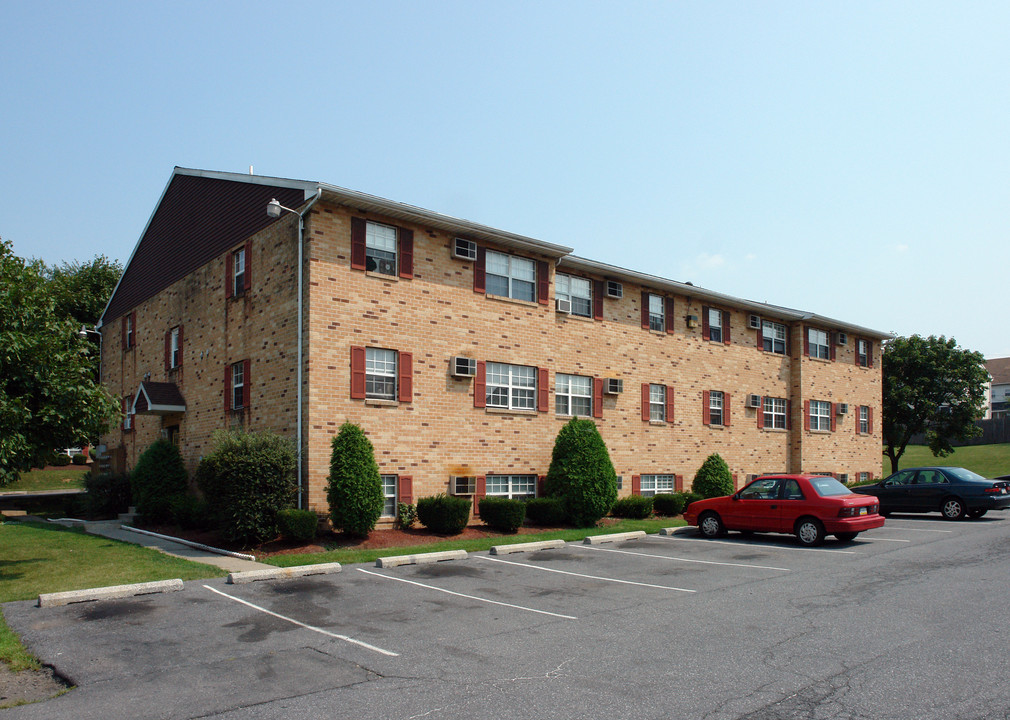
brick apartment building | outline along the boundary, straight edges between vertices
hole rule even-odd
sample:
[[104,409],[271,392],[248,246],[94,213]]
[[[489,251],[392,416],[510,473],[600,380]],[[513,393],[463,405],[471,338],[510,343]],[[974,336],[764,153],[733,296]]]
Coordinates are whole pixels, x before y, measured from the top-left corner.
[[[102,439],[116,466],[127,470],[158,436],[175,440],[192,473],[220,427],[277,431],[300,443],[300,503],[324,512],[331,439],[346,420],[362,426],[374,445],[391,513],[395,499],[408,500],[441,492],[522,496],[537,493],[559,429],[572,416],[590,416],[598,426],[621,480],[620,495],[688,488],[695,472],[710,453],[720,452],[740,485],[753,475],[775,471],[831,473],[847,481],[880,474],[881,332],[804,312],[750,301],[571,255],[571,249],[322,183],[176,168],[101,318],[103,382],[123,400],[123,424]],[[276,219],[266,212],[273,198],[284,208]]]

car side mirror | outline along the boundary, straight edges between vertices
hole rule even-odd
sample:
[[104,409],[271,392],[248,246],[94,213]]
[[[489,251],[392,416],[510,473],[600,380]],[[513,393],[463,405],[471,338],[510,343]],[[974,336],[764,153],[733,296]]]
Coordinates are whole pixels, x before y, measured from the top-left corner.
[[738,492],[736,493],[735,493],[731,496],[732,500],[736,501],[740,500],[740,493]]

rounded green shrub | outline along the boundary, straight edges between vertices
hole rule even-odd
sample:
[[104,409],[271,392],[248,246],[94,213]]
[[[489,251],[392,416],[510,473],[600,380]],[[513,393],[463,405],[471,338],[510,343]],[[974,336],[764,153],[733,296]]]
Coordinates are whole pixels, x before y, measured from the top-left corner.
[[88,456],[82,453],[78,453],[73,456],[71,460],[73,465],[82,466],[87,464]]
[[188,476],[179,449],[172,443],[165,439],[159,439],[150,445],[139,458],[130,475],[130,480],[133,499],[138,512],[146,522],[162,522],[170,520],[172,504],[179,496],[184,496],[188,489]]
[[683,499],[684,503],[682,512],[687,510],[690,504],[695,501],[704,499],[704,497],[699,494],[692,492],[683,493]]
[[410,529],[417,520],[417,512],[415,504],[403,503],[398,503],[397,508],[397,521],[400,527],[404,529]]
[[556,439],[546,482],[546,495],[561,498],[568,521],[578,527],[591,527],[609,512],[617,498],[617,483],[616,474],[605,444],[595,424],[590,419],[574,418],[561,428]]
[[298,542],[308,542],[315,538],[317,533],[319,518],[315,511],[290,508],[278,512],[278,522],[281,535],[286,538]]
[[565,524],[566,518],[564,506],[560,498],[547,497],[533,498],[526,501],[526,518],[529,523],[541,526],[556,526]]
[[382,512],[385,501],[380,474],[374,456],[373,446],[359,426],[351,423],[344,423],[333,441],[327,495],[331,521],[334,529],[358,536],[366,536],[373,529]]
[[461,533],[465,528],[469,519],[471,502],[468,498],[452,496],[442,493],[419,499],[417,505],[418,520],[427,528],[436,533],[448,535],[455,535]]
[[653,497],[653,507],[656,514],[662,516],[672,517],[682,514],[685,506],[685,500],[684,493],[679,492],[675,493],[666,493],[658,494]]
[[515,533],[522,525],[526,515],[526,505],[522,500],[499,497],[483,497],[479,503],[479,510],[481,518],[486,524],[495,530],[505,533]]
[[209,527],[210,523],[207,505],[205,501],[192,495],[182,495],[175,498],[171,504],[170,511],[173,522],[184,529],[201,529]]
[[291,506],[295,493],[295,449],[290,439],[271,432],[246,433],[242,432],[218,431],[213,436],[214,448],[201,462],[197,472],[197,482],[207,501],[213,519],[219,530],[227,539],[248,545],[275,538],[279,532],[278,514],[281,509]]
[[119,514],[127,511],[132,501],[131,487],[129,477],[124,474],[120,475],[105,473],[96,476],[91,474],[86,475],[84,481],[85,495],[85,510],[88,517],[97,519],[110,517],[114,518]]
[[707,458],[695,476],[692,486],[692,492],[699,494],[704,498],[718,497],[732,494],[734,490],[733,478],[726,463],[719,454],[715,453]]
[[52,457],[50,464],[57,467],[62,467],[70,465],[72,462],[71,456],[60,453],[62,454],[57,454]]
[[635,495],[615,500],[611,513],[616,517],[634,519],[644,519],[650,517],[653,511],[653,498]]

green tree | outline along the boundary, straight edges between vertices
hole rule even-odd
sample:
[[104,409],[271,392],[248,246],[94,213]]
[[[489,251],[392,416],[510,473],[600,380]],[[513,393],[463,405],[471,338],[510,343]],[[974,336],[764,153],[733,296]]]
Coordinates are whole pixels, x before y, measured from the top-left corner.
[[169,519],[173,503],[186,494],[188,485],[188,475],[179,450],[174,444],[165,439],[158,439],[142,453],[130,475],[132,497],[138,511],[145,520],[151,522],[160,522]]
[[79,334],[80,324],[59,315],[44,266],[38,261],[27,262],[14,255],[10,242],[0,241],[0,486],[17,480],[19,473],[43,464],[54,448],[73,446],[96,437],[109,429],[119,416],[118,403],[98,384],[90,355],[93,349]]
[[354,535],[365,536],[373,529],[382,512],[385,501],[380,474],[374,456],[373,446],[360,427],[351,423],[344,423],[333,440],[327,496],[333,527]]
[[935,456],[944,457],[953,452],[952,442],[976,436],[979,431],[974,421],[982,416],[986,400],[985,385],[988,380],[983,354],[958,347],[954,338],[914,335],[910,337],[897,337],[885,344],[882,355],[883,395],[882,431],[886,454],[891,462],[892,473],[898,470],[899,460],[913,436],[924,433],[929,447]]
[[718,497],[733,494],[734,486],[732,475],[727,464],[717,452],[707,458],[696,474],[692,484],[692,491],[700,495],[704,498]]
[[75,261],[47,268],[46,275],[55,304],[55,311],[58,317],[65,317],[74,321],[79,329],[82,325],[90,329],[95,326],[109,300],[123,270],[122,265],[100,254],[88,262]]
[[609,512],[617,498],[616,474],[606,446],[594,422],[587,419],[573,418],[561,428],[556,439],[546,481],[546,492],[548,496],[561,498],[568,521],[579,527],[593,526],[601,518]]

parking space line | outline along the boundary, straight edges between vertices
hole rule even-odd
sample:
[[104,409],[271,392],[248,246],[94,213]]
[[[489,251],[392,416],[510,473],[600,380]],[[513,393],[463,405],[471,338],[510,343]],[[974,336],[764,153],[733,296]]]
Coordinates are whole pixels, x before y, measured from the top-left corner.
[[749,568],[770,570],[787,572],[791,569],[751,564],[711,561],[666,556],[633,551],[602,548],[594,546],[584,546],[574,545],[573,547],[582,549],[625,554],[689,563],[693,563],[724,566]]
[[867,538],[863,541],[870,542],[876,542],[881,541],[886,542],[890,542],[911,543],[911,540],[903,539],[898,539],[875,537]]
[[478,555],[476,559],[507,564],[524,567],[530,569],[609,582],[661,589],[689,593],[694,593],[698,591],[694,590],[670,586],[659,585],[604,577],[572,572],[523,563],[509,561]]
[[284,616],[252,603],[225,593],[204,584],[203,588],[251,608],[306,629],[332,638],[341,640],[387,656],[398,657],[398,653],[381,648],[347,636],[330,632],[324,629],[306,624],[292,618]]
[[775,545],[762,543],[746,542],[737,542],[697,538],[693,538],[678,536],[678,542],[684,541],[731,545],[737,547],[757,547],[771,549],[777,549],[789,551],[821,552],[845,554],[859,554],[855,551],[843,550],[836,550],[820,548],[813,548],[790,546]]
[[951,530],[944,530],[928,528],[913,528],[902,525],[893,526],[894,520],[889,519],[888,522],[892,524],[892,526],[897,527],[904,531],[917,532],[922,532],[945,533],[949,534],[955,532]]
[[478,601],[512,608],[559,618],[575,620],[579,618],[574,616],[566,615],[508,603],[503,602],[457,592],[414,581],[374,572],[358,568],[360,572],[390,580],[393,580],[452,595]]

